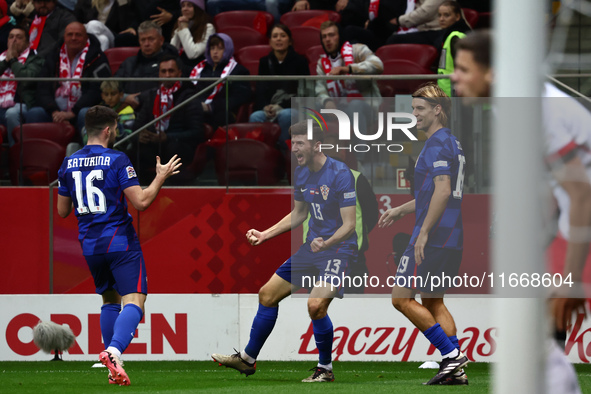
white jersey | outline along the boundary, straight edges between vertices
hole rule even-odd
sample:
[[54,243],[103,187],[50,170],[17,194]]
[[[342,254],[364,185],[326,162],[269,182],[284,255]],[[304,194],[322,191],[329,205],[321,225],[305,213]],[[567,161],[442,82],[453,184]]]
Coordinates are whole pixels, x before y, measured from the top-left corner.
[[[575,99],[550,84],[545,83],[542,102],[545,139],[546,160],[549,164],[573,154],[577,155],[586,169],[587,175],[591,180],[591,113]],[[569,222],[570,200],[568,195],[556,180],[552,180],[553,193],[557,201],[560,212],[558,227],[561,235],[568,240],[569,234]]]

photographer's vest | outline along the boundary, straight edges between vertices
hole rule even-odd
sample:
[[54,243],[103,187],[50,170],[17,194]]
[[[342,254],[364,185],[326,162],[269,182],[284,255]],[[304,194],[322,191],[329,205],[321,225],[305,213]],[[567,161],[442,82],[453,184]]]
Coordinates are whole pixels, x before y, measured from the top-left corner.
[[[444,42],[439,61],[438,74],[453,74],[454,70],[454,63],[452,55],[451,46],[451,42],[454,37],[464,38],[467,34],[457,31],[453,31],[455,32],[450,33]],[[441,89],[451,98],[451,79],[438,79],[438,84]]]

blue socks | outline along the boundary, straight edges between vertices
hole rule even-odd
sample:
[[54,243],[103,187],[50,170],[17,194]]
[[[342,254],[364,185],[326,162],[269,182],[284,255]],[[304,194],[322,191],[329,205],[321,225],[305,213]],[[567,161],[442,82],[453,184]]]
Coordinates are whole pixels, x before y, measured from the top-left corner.
[[100,322],[101,331],[105,348],[107,348],[111,341],[113,336],[115,322],[117,319],[121,310],[121,304],[105,304],[101,307]]
[[451,336],[449,337],[448,337],[456,349],[460,350],[459,340],[458,340],[457,336]]
[[423,332],[425,336],[441,353],[445,358],[445,356],[456,352],[456,348],[452,342],[447,336],[441,327],[439,323],[436,324]]
[[246,354],[254,359],[257,358],[260,351],[266,340],[272,331],[276,322],[278,314],[278,307],[267,307],[259,303],[259,307],[257,313],[254,318],[250,334],[250,338],[248,343],[244,350]]
[[115,347],[117,349],[122,353],[127,348],[134,336],[135,331],[141,320],[143,315],[143,313],[140,307],[134,304],[126,304],[119,316],[115,322],[113,329],[113,336],[109,346]]
[[316,320],[312,320],[314,337],[319,353],[319,365],[330,365],[332,358],[332,347],[334,335],[333,325],[328,315],[324,316],[326,317]]

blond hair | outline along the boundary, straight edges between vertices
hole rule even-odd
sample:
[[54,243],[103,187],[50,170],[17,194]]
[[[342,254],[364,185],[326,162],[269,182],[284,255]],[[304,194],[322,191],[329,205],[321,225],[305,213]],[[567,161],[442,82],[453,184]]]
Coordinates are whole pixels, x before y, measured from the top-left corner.
[[440,122],[442,126],[447,127],[448,122],[451,112],[451,99],[437,84],[430,82],[420,86],[413,94],[412,97],[415,98],[419,98],[423,99],[429,103],[434,106],[440,105],[442,109],[439,118]]

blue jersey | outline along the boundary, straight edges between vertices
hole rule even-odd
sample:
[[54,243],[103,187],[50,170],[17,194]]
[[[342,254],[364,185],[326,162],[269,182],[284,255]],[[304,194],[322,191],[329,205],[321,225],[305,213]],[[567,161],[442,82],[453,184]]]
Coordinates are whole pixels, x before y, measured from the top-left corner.
[[430,231],[427,245],[431,246],[458,250],[463,248],[463,231],[461,209],[465,163],[465,157],[460,143],[448,128],[442,128],[435,132],[426,142],[415,165],[415,199],[416,221],[411,240],[411,245],[415,243],[428,211],[433,193],[435,188],[433,178],[440,175],[449,175],[451,179],[451,186],[452,192],[443,214]]
[[63,196],[72,198],[74,205],[79,227],[79,239],[85,256],[132,250],[141,250],[138,238],[132,223],[132,218],[127,209],[127,204],[123,191],[130,186],[140,185],[134,169],[129,159],[124,153],[106,148],[99,145],[88,145],[65,159],[58,173],[59,185],[58,193]]
[[[327,241],[343,224],[340,212],[341,207],[356,206],[355,181],[349,168],[341,162],[328,157],[321,170],[312,173],[306,165],[296,168],[294,175],[294,197],[296,201],[307,203],[310,214],[309,229],[306,240],[309,244],[315,238],[320,237]],[[334,252],[351,253],[357,252],[357,236],[355,232],[349,238],[330,249]]]

